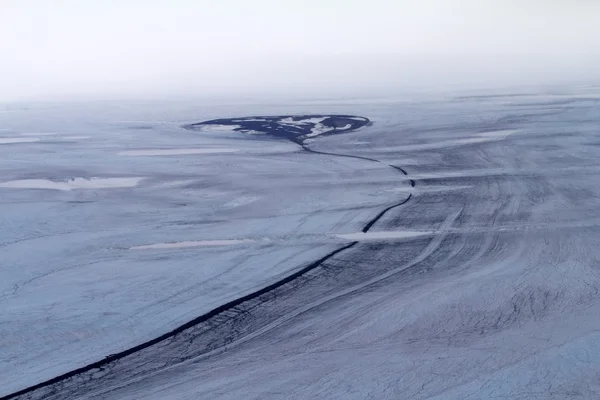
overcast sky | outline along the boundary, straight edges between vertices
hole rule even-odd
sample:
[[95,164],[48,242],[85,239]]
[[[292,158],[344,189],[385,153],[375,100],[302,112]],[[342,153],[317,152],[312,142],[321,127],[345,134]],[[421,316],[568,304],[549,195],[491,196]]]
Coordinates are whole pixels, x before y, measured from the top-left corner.
[[512,82],[589,80],[600,79],[600,0],[232,0],[0,0],[0,99],[9,99],[130,94],[149,95],[167,93],[195,94],[260,90],[292,90],[300,87],[327,90],[337,87],[356,88],[459,84],[481,85]]

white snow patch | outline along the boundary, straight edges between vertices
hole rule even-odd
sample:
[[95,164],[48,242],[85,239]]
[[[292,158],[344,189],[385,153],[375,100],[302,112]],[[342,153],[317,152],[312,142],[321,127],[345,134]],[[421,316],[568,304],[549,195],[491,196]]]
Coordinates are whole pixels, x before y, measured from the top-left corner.
[[333,129],[324,125],[320,123],[318,123],[311,129],[311,133],[310,133],[305,136],[309,137],[313,137],[318,136],[325,133],[333,130]]
[[57,134],[56,132],[28,132],[24,133],[20,133],[21,136],[53,136]]
[[313,129],[312,127],[311,132],[304,137],[314,137],[330,131],[334,129],[321,124],[328,117],[320,117],[310,118],[299,120],[295,120],[291,117],[280,120],[279,123],[296,126],[303,126],[309,124],[314,124]]
[[471,185],[458,185],[454,186],[450,185],[436,185],[438,186],[415,187],[417,188],[408,186],[384,189],[376,192],[379,193],[431,193],[453,191],[472,189],[474,187]]
[[[233,132],[237,129],[240,129],[237,132],[256,135],[260,134],[264,134],[264,132],[242,129],[242,125],[232,125],[212,124],[207,125],[198,125],[194,126],[194,130],[205,132]],[[258,122],[263,120],[255,120]],[[247,121],[253,121],[252,119]]]
[[66,191],[81,189],[95,189],[118,188],[135,187],[145,178],[135,177],[126,177],[124,178],[75,178],[63,181],[54,181],[43,179],[37,179],[17,180],[0,183],[0,188],[29,189],[44,189]]
[[178,180],[174,181],[171,181],[163,182],[153,185],[154,190],[155,189],[160,188],[173,188],[180,187],[186,185],[192,184],[198,182],[195,180]]
[[368,232],[364,233],[362,232],[346,234],[337,234],[336,237],[343,239],[354,241],[385,240],[389,240],[404,239],[428,235],[435,233],[431,231],[381,231],[379,232]]
[[465,190],[471,189],[475,186],[471,185],[458,185],[454,186],[450,185],[446,186],[447,185],[439,185],[441,186],[436,186],[418,187],[417,192],[422,193],[424,193],[431,192],[429,193],[440,192],[452,191]]
[[238,129],[242,128],[241,125],[234,125],[212,124],[203,124],[201,125],[196,125],[195,124],[194,129],[202,131],[235,131],[233,130]]
[[492,138],[497,138],[495,137],[505,138],[515,133],[519,132],[519,130],[496,130],[498,131],[494,131],[484,132],[477,135],[481,137]]
[[89,136],[62,136],[64,137],[60,137],[60,139],[67,140],[77,140],[88,139],[91,137]]
[[304,125],[312,123],[315,124],[320,123],[328,117],[321,117],[309,118],[298,120],[294,120],[292,116],[287,118],[282,119],[278,122],[281,123],[291,125]]
[[215,240],[193,241],[188,241],[165,243],[160,243],[148,245],[135,246],[130,248],[130,250],[141,250],[164,249],[172,249],[191,248],[195,247],[216,246],[227,246],[250,243],[254,243],[254,240],[248,239],[230,239],[228,240]]
[[[304,137],[315,137],[335,129],[326,126],[321,123],[329,117],[322,117],[308,118],[300,120],[295,120],[291,117],[280,120],[279,122],[286,125],[303,126],[309,124],[314,124],[313,129],[312,127],[311,132]],[[351,127],[351,125],[347,125],[347,127]],[[341,129],[347,129],[346,127]]]
[[241,206],[250,204],[260,199],[256,196],[242,196],[240,197],[232,200],[224,204],[223,206],[227,208],[232,208],[239,207]]
[[120,152],[119,151],[118,155],[125,156],[159,156],[182,155],[205,154],[233,153],[238,152],[238,149],[230,148],[215,148],[193,149],[189,148],[187,149],[156,149],[136,150],[132,150]]
[[27,143],[36,142],[40,140],[39,138],[22,138],[24,137],[17,138],[14,137],[10,138],[0,138],[0,144],[6,144],[23,143]]

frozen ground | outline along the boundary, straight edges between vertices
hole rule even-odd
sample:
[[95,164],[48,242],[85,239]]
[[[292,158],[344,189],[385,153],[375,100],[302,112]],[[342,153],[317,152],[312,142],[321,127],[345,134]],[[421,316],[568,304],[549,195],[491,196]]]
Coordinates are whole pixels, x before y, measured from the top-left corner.
[[[66,183],[82,179],[139,179],[133,187],[96,187],[91,183],[64,190],[0,187],[1,304],[0,397],[156,337],[220,305],[261,288],[339,249],[308,273],[227,310],[164,341],[109,364],[21,396],[42,399],[213,399],[318,398],[361,399],[594,399],[600,397],[600,271],[598,267],[600,234],[600,165],[600,102],[596,88],[526,96],[469,96],[369,102],[323,102],[214,107],[197,104],[109,106],[39,106],[3,114],[1,137],[40,140],[0,144],[1,183],[39,180]],[[182,130],[179,125],[226,116],[309,114],[344,113],[369,117],[375,125],[355,132],[316,138],[307,153],[292,143],[244,133]],[[180,149],[233,149],[237,151],[176,154]],[[365,223],[390,209],[364,234]],[[89,136],[82,140],[61,141],[62,136]],[[126,152],[173,150],[136,156]],[[56,135],[22,135],[46,130]]]

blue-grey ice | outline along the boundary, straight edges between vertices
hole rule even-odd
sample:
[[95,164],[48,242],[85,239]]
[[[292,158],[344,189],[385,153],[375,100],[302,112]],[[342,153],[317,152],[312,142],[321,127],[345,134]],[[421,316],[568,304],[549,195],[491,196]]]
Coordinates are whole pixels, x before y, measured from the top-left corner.
[[[28,392],[22,399],[431,399],[594,399],[599,397],[600,324],[599,217],[600,98],[596,87],[585,92],[568,90],[548,95],[459,94],[412,99],[348,100],[278,104],[276,113],[268,106],[193,104],[99,104],[47,110],[35,107],[3,116],[0,152],[0,306],[0,397],[24,389],[130,349],[127,355]],[[366,117],[373,123],[352,131],[350,122],[327,126],[327,115]],[[295,128],[293,136],[273,135],[283,123]],[[22,135],[29,132],[57,132],[53,135]],[[173,330],[178,331],[164,340],[156,339]],[[74,136],[87,136],[81,140],[58,140]],[[158,340],[136,350],[137,344]]]

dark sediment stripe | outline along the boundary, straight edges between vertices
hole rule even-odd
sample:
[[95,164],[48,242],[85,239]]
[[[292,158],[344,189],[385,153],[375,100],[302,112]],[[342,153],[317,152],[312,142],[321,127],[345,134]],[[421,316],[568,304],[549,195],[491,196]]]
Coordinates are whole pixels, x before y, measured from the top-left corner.
[[362,230],[363,234],[369,231],[375,223],[383,217],[386,213],[395,208],[403,205],[407,203],[412,197],[412,192],[406,199],[394,205],[390,206],[382,211],[374,218],[370,221],[367,224]]

